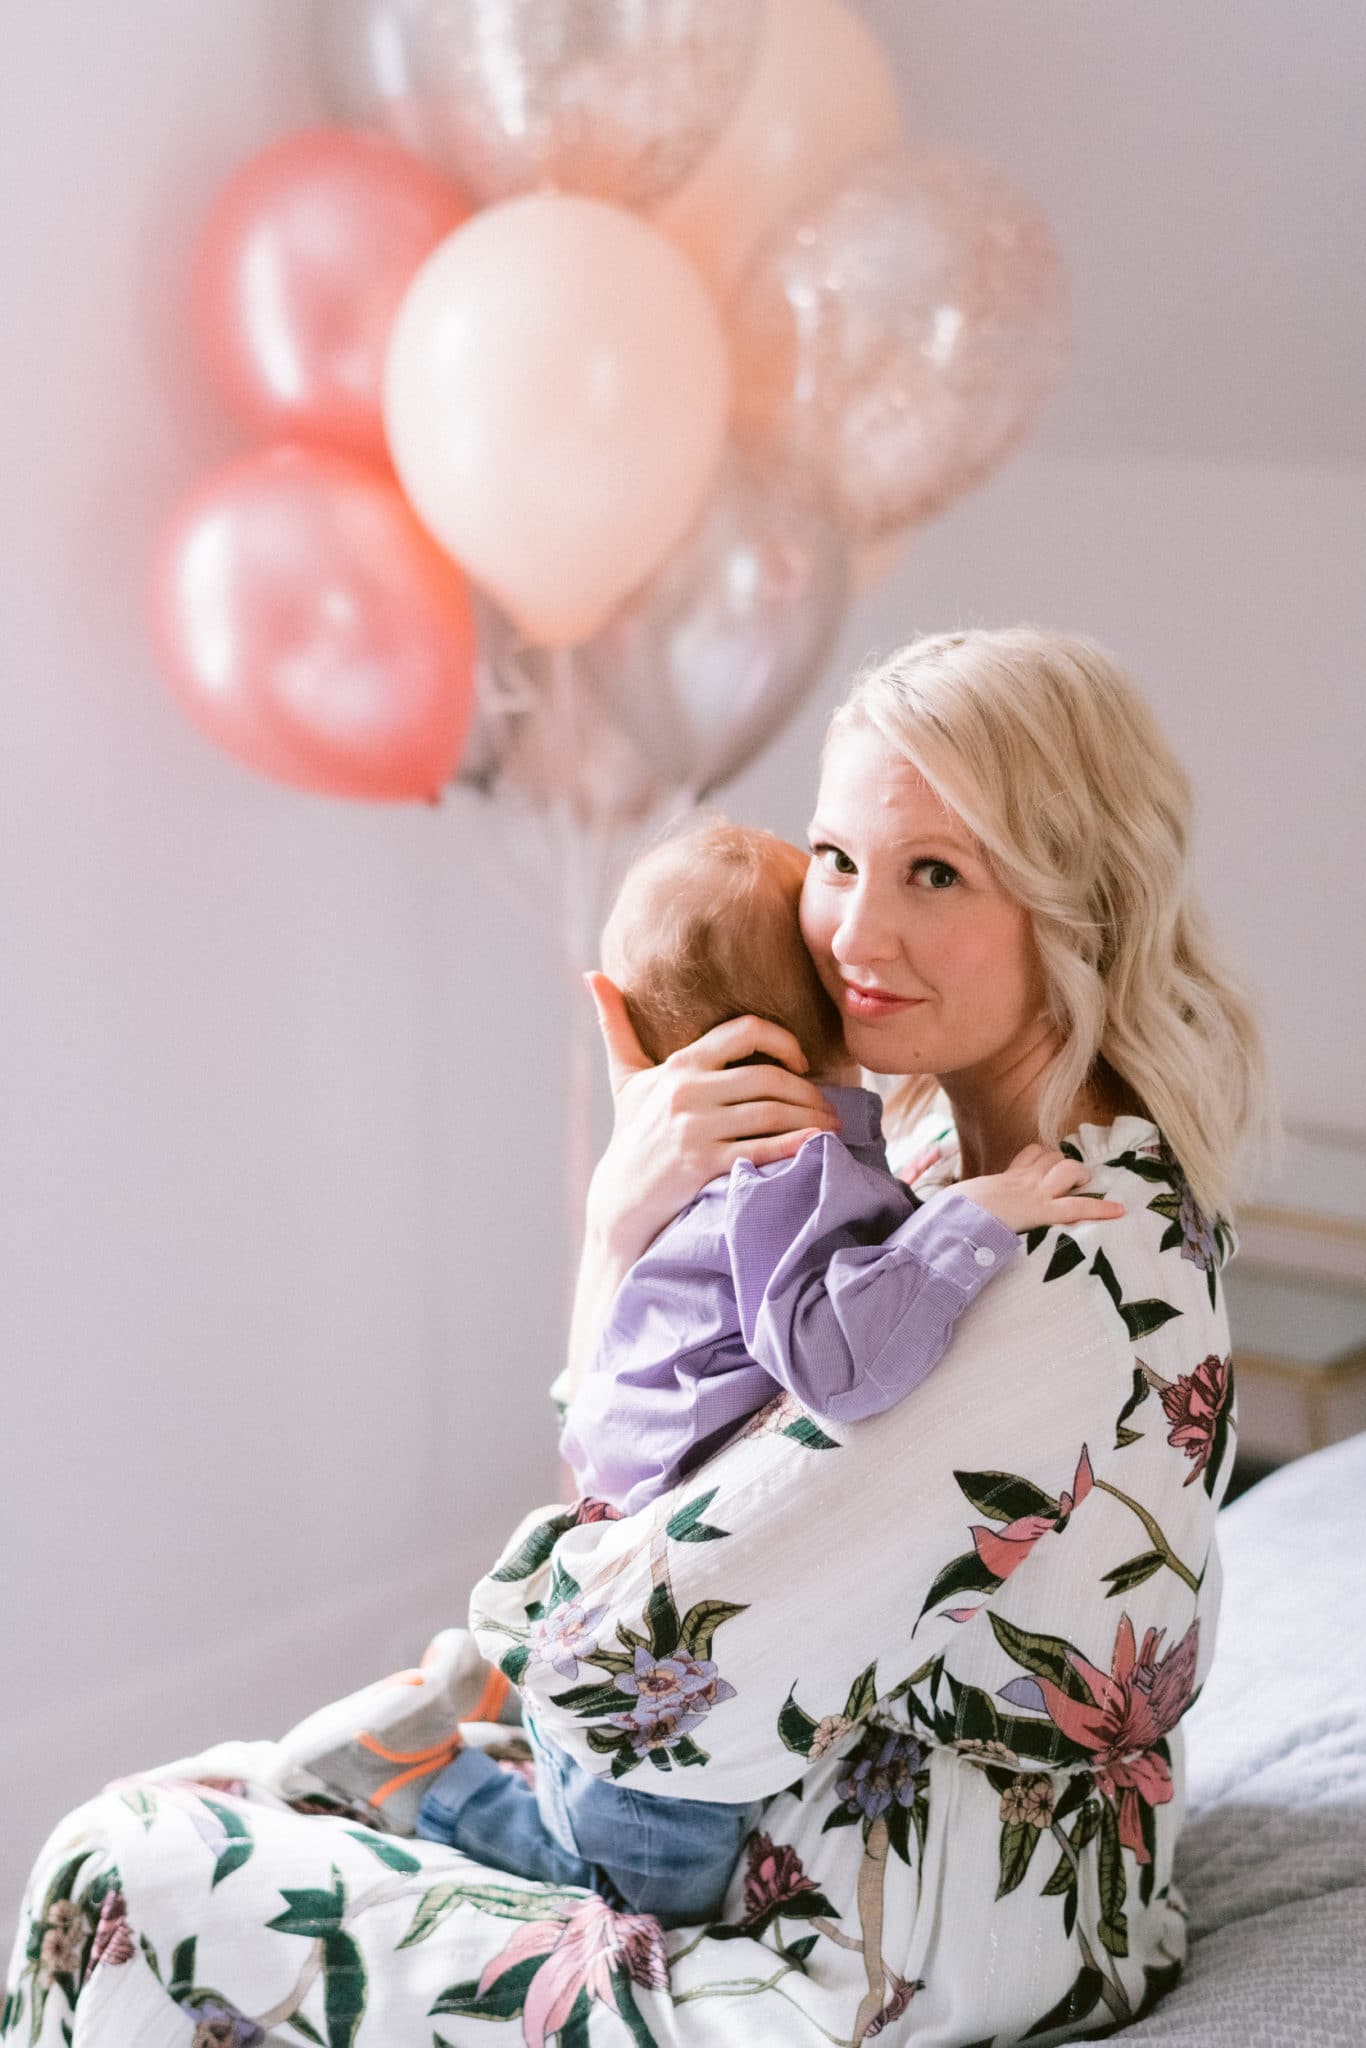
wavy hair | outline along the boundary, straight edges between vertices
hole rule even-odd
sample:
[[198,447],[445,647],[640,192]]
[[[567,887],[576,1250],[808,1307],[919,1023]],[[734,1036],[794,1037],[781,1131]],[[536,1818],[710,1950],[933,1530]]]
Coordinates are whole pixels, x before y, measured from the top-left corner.
[[[999,886],[1029,910],[1060,1048],[1045,1073],[1039,1108],[1040,1141],[1056,1145],[1078,1092],[1107,1068],[1119,1077],[1162,1133],[1202,1211],[1228,1215],[1244,1183],[1246,1144],[1274,1147],[1279,1130],[1258,1014],[1245,984],[1216,942],[1189,875],[1191,783],[1137,687],[1102,649],[1086,639],[1029,627],[937,635],[914,641],[860,674],[829,730],[866,720],[967,824]],[[888,1094],[888,1127],[905,1127],[938,1087],[932,1076],[911,1076]]]

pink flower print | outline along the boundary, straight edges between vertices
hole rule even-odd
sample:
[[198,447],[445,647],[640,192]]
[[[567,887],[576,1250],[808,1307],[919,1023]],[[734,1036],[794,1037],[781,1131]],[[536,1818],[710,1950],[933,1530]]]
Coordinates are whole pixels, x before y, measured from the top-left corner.
[[101,1963],[114,1967],[129,1962],[134,1952],[134,1944],[126,1916],[126,1902],[121,1891],[112,1888],[104,1897],[91,1951],[90,1964],[92,1968]]
[[1220,1418],[1228,1403],[1231,1389],[1231,1361],[1212,1353],[1204,1358],[1191,1374],[1181,1376],[1174,1382],[1158,1389],[1166,1418],[1171,1425],[1167,1443],[1183,1450],[1193,1466],[1184,1483],[1188,1486],[1203,1473],[1211,1457]]
[[[971,1532],[978,1555],[989,1570],[999,1579],[1005,1580],[1020,1566],[1042,1534],[1061,1531],[1073,1510],[1087,1497],[1093,1486],[1093,1474],[1087,1447],[1083,1445],[1071,1490],[1061,1493],[1057,1516],[1038,1513],[1021,1516],[996,1532],[983,1525],[973,1525]],[[966,1619],[973,1610],[961,1609],[954,1612],[954,1619]]]
[[575,1504],[574,1519],[576,1525],[596,1523],[601,1521],[622,1519],[622,1511],[606,1501],[588,1496],[584,1496]]
[[58,1899],[49,1908],[39,1950],[37,1980],[40,1986],[50,1987],[57,1976],[79,1975],[88,1928],[82,1908],[68,1899]]
[[548,1664],[559,1674],[572,1680],[578,1677],[578,1661],[589,1659],[598,1646],[593,1632],[598,1627],[607,1611],[604,1605],[585,1612],[581,1602],[570,1601],[542,1618],[535,1626],[530,1641],[533,1656]]
[[1191,1698],[1198,1654],[1198,1619],[1165,1657],[1157,1656],[1164,1631],[1149,1628],[1139,1648],[1127,1613],[1120,1618],[1108,1675],[1071,1648],[1067,1657],[1090,1693],[1092,1704],[1071,1700],[1051,1679],[1037,1680],[1049,1716],[1061,1731],[1091,1755],[1097,1787],[1117,1810],[1119,1839],[1141,1864],[1151,1861],[1143,1838],[1141,1807],[1166,1804],[1174,1797],[1170,1769],[1154,1746],[1179,1721]]
[[658,1659],[642,1646],[635,1649],[634,1672],[622,1674],[617,1680],[619,1691],[637,1697],[636,1708],[608,1717],[612,1724],[626,1731],[639,1754],[672,1743],[696,1728],[715,1705],[735,1696],[735,1688],[719,1677],[715,1663],[680,1652]]
[[887,2005],[883,2007],[867,2027],[863,2039],[872,2038],[905,2013],[917,1991],[923,1987],[924,1980],[908,1981],[892,1976],[893,1994]]
[[617,1914],[599,1898],[590,1896],[566,1917],[529,1923],[520,1928],[501,1952],[485,1968],[477,1986],[482,1998],[505,1973],[529,1957],[543,1955],[547,1959],[532,1979],[523,2008],[523,2031],[526,2048],[541,2048],[563,2028],[581,1992],[607,2005],[620,2017],[613,1976],[622,1971],[634,1984],[659,1989],[668,1987],[668,1966],[662,1931],[653,1916]]
[[807,1893],[815,1892],[818,1888],[813,1880],[803,1871],[799,1856],[791,1844],[775,1845],[767,1835],[756,1833],[750,1837],[747,1848],[747,1866],[744,1888],[742,1924],[746,1925]]

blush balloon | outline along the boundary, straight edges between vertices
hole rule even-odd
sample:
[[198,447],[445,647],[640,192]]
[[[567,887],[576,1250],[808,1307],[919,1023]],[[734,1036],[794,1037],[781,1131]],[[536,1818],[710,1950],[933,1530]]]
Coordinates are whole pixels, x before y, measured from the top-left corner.
[[197,248],[192,285],[194,322],[205,364],[228,405],[248,429],[273,439],[302,438],[342,447],[380,462],[385,459],[381,396],[384,356],[395,311],[411,279],[431,250],[468,217],[469,205],[450,183],[385,136],[320,129],[289,137],[249,160],[229,181],[208,213]]
[[196,490],[171,523],[156,557],[151,596],[153,636],[167,682],[194,723],[223,750],[265,777],[327,795],[377,800],[435,799],[459,762],[472,707],[475,637],[466,578],[426,536],[389,474],[341,454],[284,446],[257,453],[215,475]]

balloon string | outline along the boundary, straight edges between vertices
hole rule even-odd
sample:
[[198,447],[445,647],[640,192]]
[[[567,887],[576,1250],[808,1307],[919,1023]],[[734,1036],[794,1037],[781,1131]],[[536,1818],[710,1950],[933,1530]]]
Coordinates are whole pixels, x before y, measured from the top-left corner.
[[572,650],[554,650],[549,657],[549,686],[562,761],[565,765],[564,796],[553,806],[558,839],[561,919],[561,953],[565,968],[568,1015],[565,1122],[565,1182],[567,1269],[570,1314],[584,1230],[585,1211],[592,1170],[592,1102],[596,1028],[581,976],[596,960],[604,836],[575,814],[571,795],[582,746]]

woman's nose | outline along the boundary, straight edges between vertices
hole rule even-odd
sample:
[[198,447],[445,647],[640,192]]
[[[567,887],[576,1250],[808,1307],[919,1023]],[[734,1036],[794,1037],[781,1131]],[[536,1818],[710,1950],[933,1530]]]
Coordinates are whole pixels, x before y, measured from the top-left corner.
[[899,938],[893,925],[865,893],[856,892],[845,899],[841,916],[832,937],[831,948],[833,955],[842,966],[853,968],[893,958],[899,950]]

